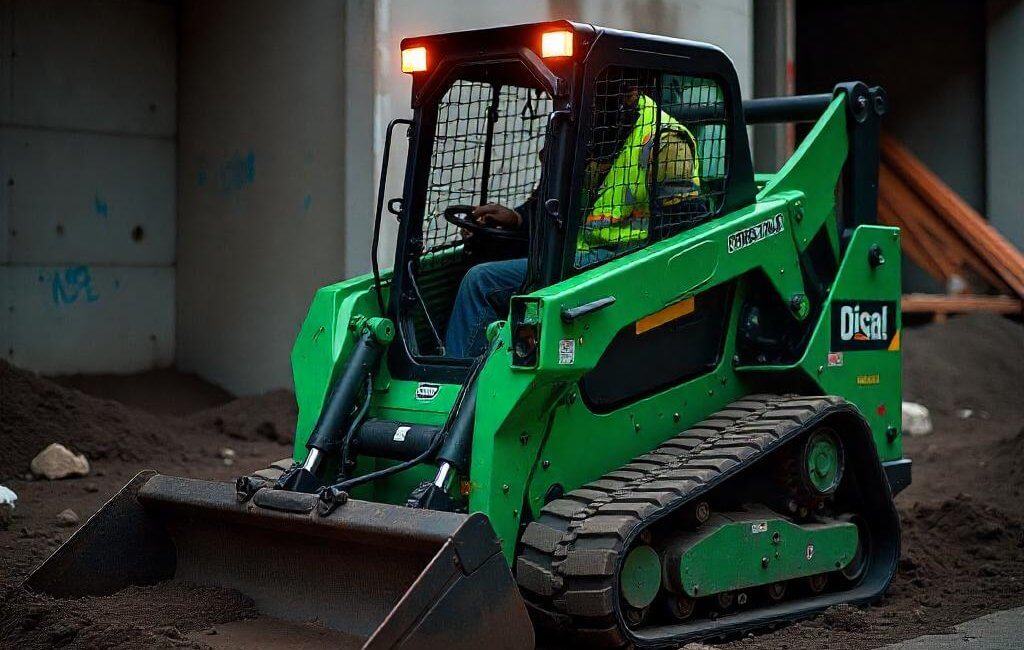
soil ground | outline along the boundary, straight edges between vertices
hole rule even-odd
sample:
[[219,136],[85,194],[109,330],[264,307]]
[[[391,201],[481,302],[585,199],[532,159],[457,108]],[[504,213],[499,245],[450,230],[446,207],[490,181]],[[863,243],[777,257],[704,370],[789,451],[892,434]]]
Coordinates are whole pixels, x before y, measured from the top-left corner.
[[[196,378],[164,370],[130,377],[83,376],[45,379],[0,362],[0,481],[20,497],[11,524],[0,536],[0,646],[24,648],[80,648],[229,647],[250,645],[234,622],[257,615],[251,601],[234,591],[174,583],[126,590],[108,597],[59,600],[26,592],[18,586],[27,573],[76,530],[58,523],[57,513],[69,507],[84,521],[141,469],[150,468],[170,474],[227,480],[289,454],[295,410],[292,394],[283,391],[237,400]],[[1024,470],[1024,328],[1010,320],[974,315],[904,331],[904,398],[927,405],[936,428],[931,435],[904,439],[905,454],[914,459],[914,483],[896,499],[903,522],[903,550],[898,573],[885,599],[864,610],[841,605],[812,620],[725,644],[723,648],[766,647],[783,649],[872,648],[903,639],[949,631],[955,624],[991,612],[1024,605],[1024,505],[1020,500]],[[30,480],[27,464],[49,442],[59,442],[87,455],[93,467],[89,477],[56,481]],[[221,452],[226,447],[235,451],[234,464],[225,465]],[[260,637],[260,646],[276,645],[271,636]]]

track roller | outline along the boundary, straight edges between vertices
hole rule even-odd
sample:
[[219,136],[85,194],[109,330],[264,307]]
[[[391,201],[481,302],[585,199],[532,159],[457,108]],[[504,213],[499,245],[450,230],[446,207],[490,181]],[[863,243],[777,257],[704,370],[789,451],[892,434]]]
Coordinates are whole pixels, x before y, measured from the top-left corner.
[[765,588],[765,592],[771,602],[778,602],[784,599],[787,591],[787,582],[777,582],[767,585]]
[[828,579],[828,574],[818,574],[811,576],[806,579],[807,586],[811,593],[816,594],[822,593],[827,585]]
[[697,600],[686,596],[669,593],[668,592],[662,601],[662,609],[670,620],[680,622],[685,621],[691,618],[696,610]]

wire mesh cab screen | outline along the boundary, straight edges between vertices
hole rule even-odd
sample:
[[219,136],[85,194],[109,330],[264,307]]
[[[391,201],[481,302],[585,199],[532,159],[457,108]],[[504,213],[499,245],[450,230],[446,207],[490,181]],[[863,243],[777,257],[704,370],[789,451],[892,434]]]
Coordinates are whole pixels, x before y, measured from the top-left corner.
[[582,109],[589,112],[589,132],[584,134],[582,149],[584,167],[577,238],[573,266],[579,270],[630,252],[711,219],[722,206],[729,163],[724,95],[721,86],[713,79],[617,66],[606,69],[596,78],[592,104]]
[[445,220],[442,213],[448,206],[496,203],[514,209],[525,203],[535,191],[541,179],[542,164],[540,156],[553,103],[544,91],[513,85],[478,81],[456,80],[439,101],[431,158],[422,231],[424,252],[428,254],[458,245],[463,238],[459,229]]
[[511,69],[498,66],[477,72],[483,79],[457,79],[444,91],[437,104],[436,123],[430,152],[421,235],[422,246],[410,264],[409,277],[417,299],[406,311],[413,325],[412,351],[415,356],[435,356],[444,354],[443,342],[458,288],[463,277],[472,265],[492,259],[503,258],[517,249],[513,242],[488,244],[485,240],[466,243],[461,229],[446,220],[443,214],[446,208],[457,205],[475,206],[490,203],[497,203],[517,211],[525,221],[530,218],[529,201],[539,189],[542,173],[541,151],[544,145],[552,101],[544,91],[510,82],[524,75],[526,69],[518,65]]

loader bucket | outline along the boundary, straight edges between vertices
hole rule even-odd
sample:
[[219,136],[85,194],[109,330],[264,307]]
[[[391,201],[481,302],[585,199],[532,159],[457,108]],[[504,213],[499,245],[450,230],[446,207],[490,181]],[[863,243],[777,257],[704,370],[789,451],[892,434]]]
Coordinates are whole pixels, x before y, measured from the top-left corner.
[[170,580],[234,588],[252,598],[263,615],[292,621],[317,623],[341,632],[350,648],[533,648],[534,637],[529,617],[487,517],[480,514],[466,515],[350,500],[325,517],[316,513],[316,495],[262,489],[247,503],[238,503],[233,485],[143,472],[130,482],[26,580],[27,588],[60,597],[109,594],[126,587]]

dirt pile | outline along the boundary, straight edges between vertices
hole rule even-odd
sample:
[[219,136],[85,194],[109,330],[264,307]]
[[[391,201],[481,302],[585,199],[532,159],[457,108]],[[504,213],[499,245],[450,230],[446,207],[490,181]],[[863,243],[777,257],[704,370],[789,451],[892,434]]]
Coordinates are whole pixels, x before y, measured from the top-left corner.
[[[981,610],[1001,609],[1019,604],[1024,583],[1024,521],[1019,510],[1011,515],[974,497],[963,494],[937,503],[919,502],[901,509],[904,551],[900,560],[899,573],[902,579],[895,587],[892,596],[897,599],[911,600],[913,604],[931,609],[945,607],[948,615],[970,617]],[[975,600],[975,596],[983,594],[984,598]]]
[[[195,378],[183,377],[183,385],[175,388],[171,373],[146,373],[136,378],[138,394],[127,390],[133,378],[79,377],[60,380],[135,404],[144,403],[149,411],[89,395],[0,361],[0,479],[20,496],[9,528],[0,532],[0,646],[26,648],[205,648],[202,634],[194,635],[199,641],[185,637],[214,625],[256,615],[252,601],[232,590],[176,584],[131,588],[106,597],[56,599],[28,592],[17,586],[26,575],[74,532],[74,527],[62,526],[57,514],[71,507],[83,522],[136,473],[145,467],[177,475],[229,480],[289,454],[296,413],[294,398],[288,391],[224,402],[223,392],[211,386],[195,386]],[[32,457],[52,441],[88,456],[93,469],[86,478],[53,481],[24,479]],[[226,466],[219,452],[225,446],[235,450],[234,465]]]
[[952,318],[946,322],[907,330],[902,338],[904,367],[903,380],[904,399],[922,403],[934,412],[953,414],[962,408],[988,412],[1007,408],[1007,401],[1024,402],[1024,330],[1019,323],[993,315],[980,313]]
[[185,416],[160,415],[126,406],[118,401],[96,398],[0,361],[0,479],[24,475],[28,470],[31,459],[49,443],[58,442],[94,461],[110,459],[128,463],[143,463],[158,459],[176,459],[187,463],[210,446],[203,441],[225,445],[232,440],[267,440],[283,444],[291,444],[297,412],[293,393],[281,389],[262,396],[241,398]]
[[108,374],[87,374],[64,375],[47,378],[65,387],[76,389],[83,393],[119,402],[133,408],[160,415],[170,415],[185,416],[197,411],[211,408],[228,403],[234,398],[229,392],[193,374],[185,373],[173,368],[162,368],[128,375]]
[[257,612],[252,601],[237,591],[185,584],[164,583],[150,587],[131,587],[110,596],[59,600],[19,590],[12,591],[10,600],[2,607],[4,614],[0,621],[0,638],[11,647],[26,649],[62,647],[138,649],[159,648],[206,648],[204,643],[187,640],[186,634],[209,629],[214,625],[256,616]]
[[0,360],[0,475],[0,479],[27,473],[31,459],[48,444],[58,442],[92,460],[115,459],[125,462],[145,460],[160,454],[180,452],[181,446],[172,428],[160,418],[145,412],[131,409],[117,402],[93,398],[75,390],[69,389]]
[[204,410],[189,417],[187,422],[201,429],[223,434],[233,439],[249,441],[263,439],[289,445],[294,439],[295,421],[297,417],[297,409],[294,393],[284,390],[275,390],[259,396],[239,398],[224,405]]
[[1024,424],[1020,429],[1015,436],[1002,442],[998,447],[996,456],[991,464],[993,480],[997,480],[1003,484],[1003,489],[1006,496],[1018,501],[1024,494]]

